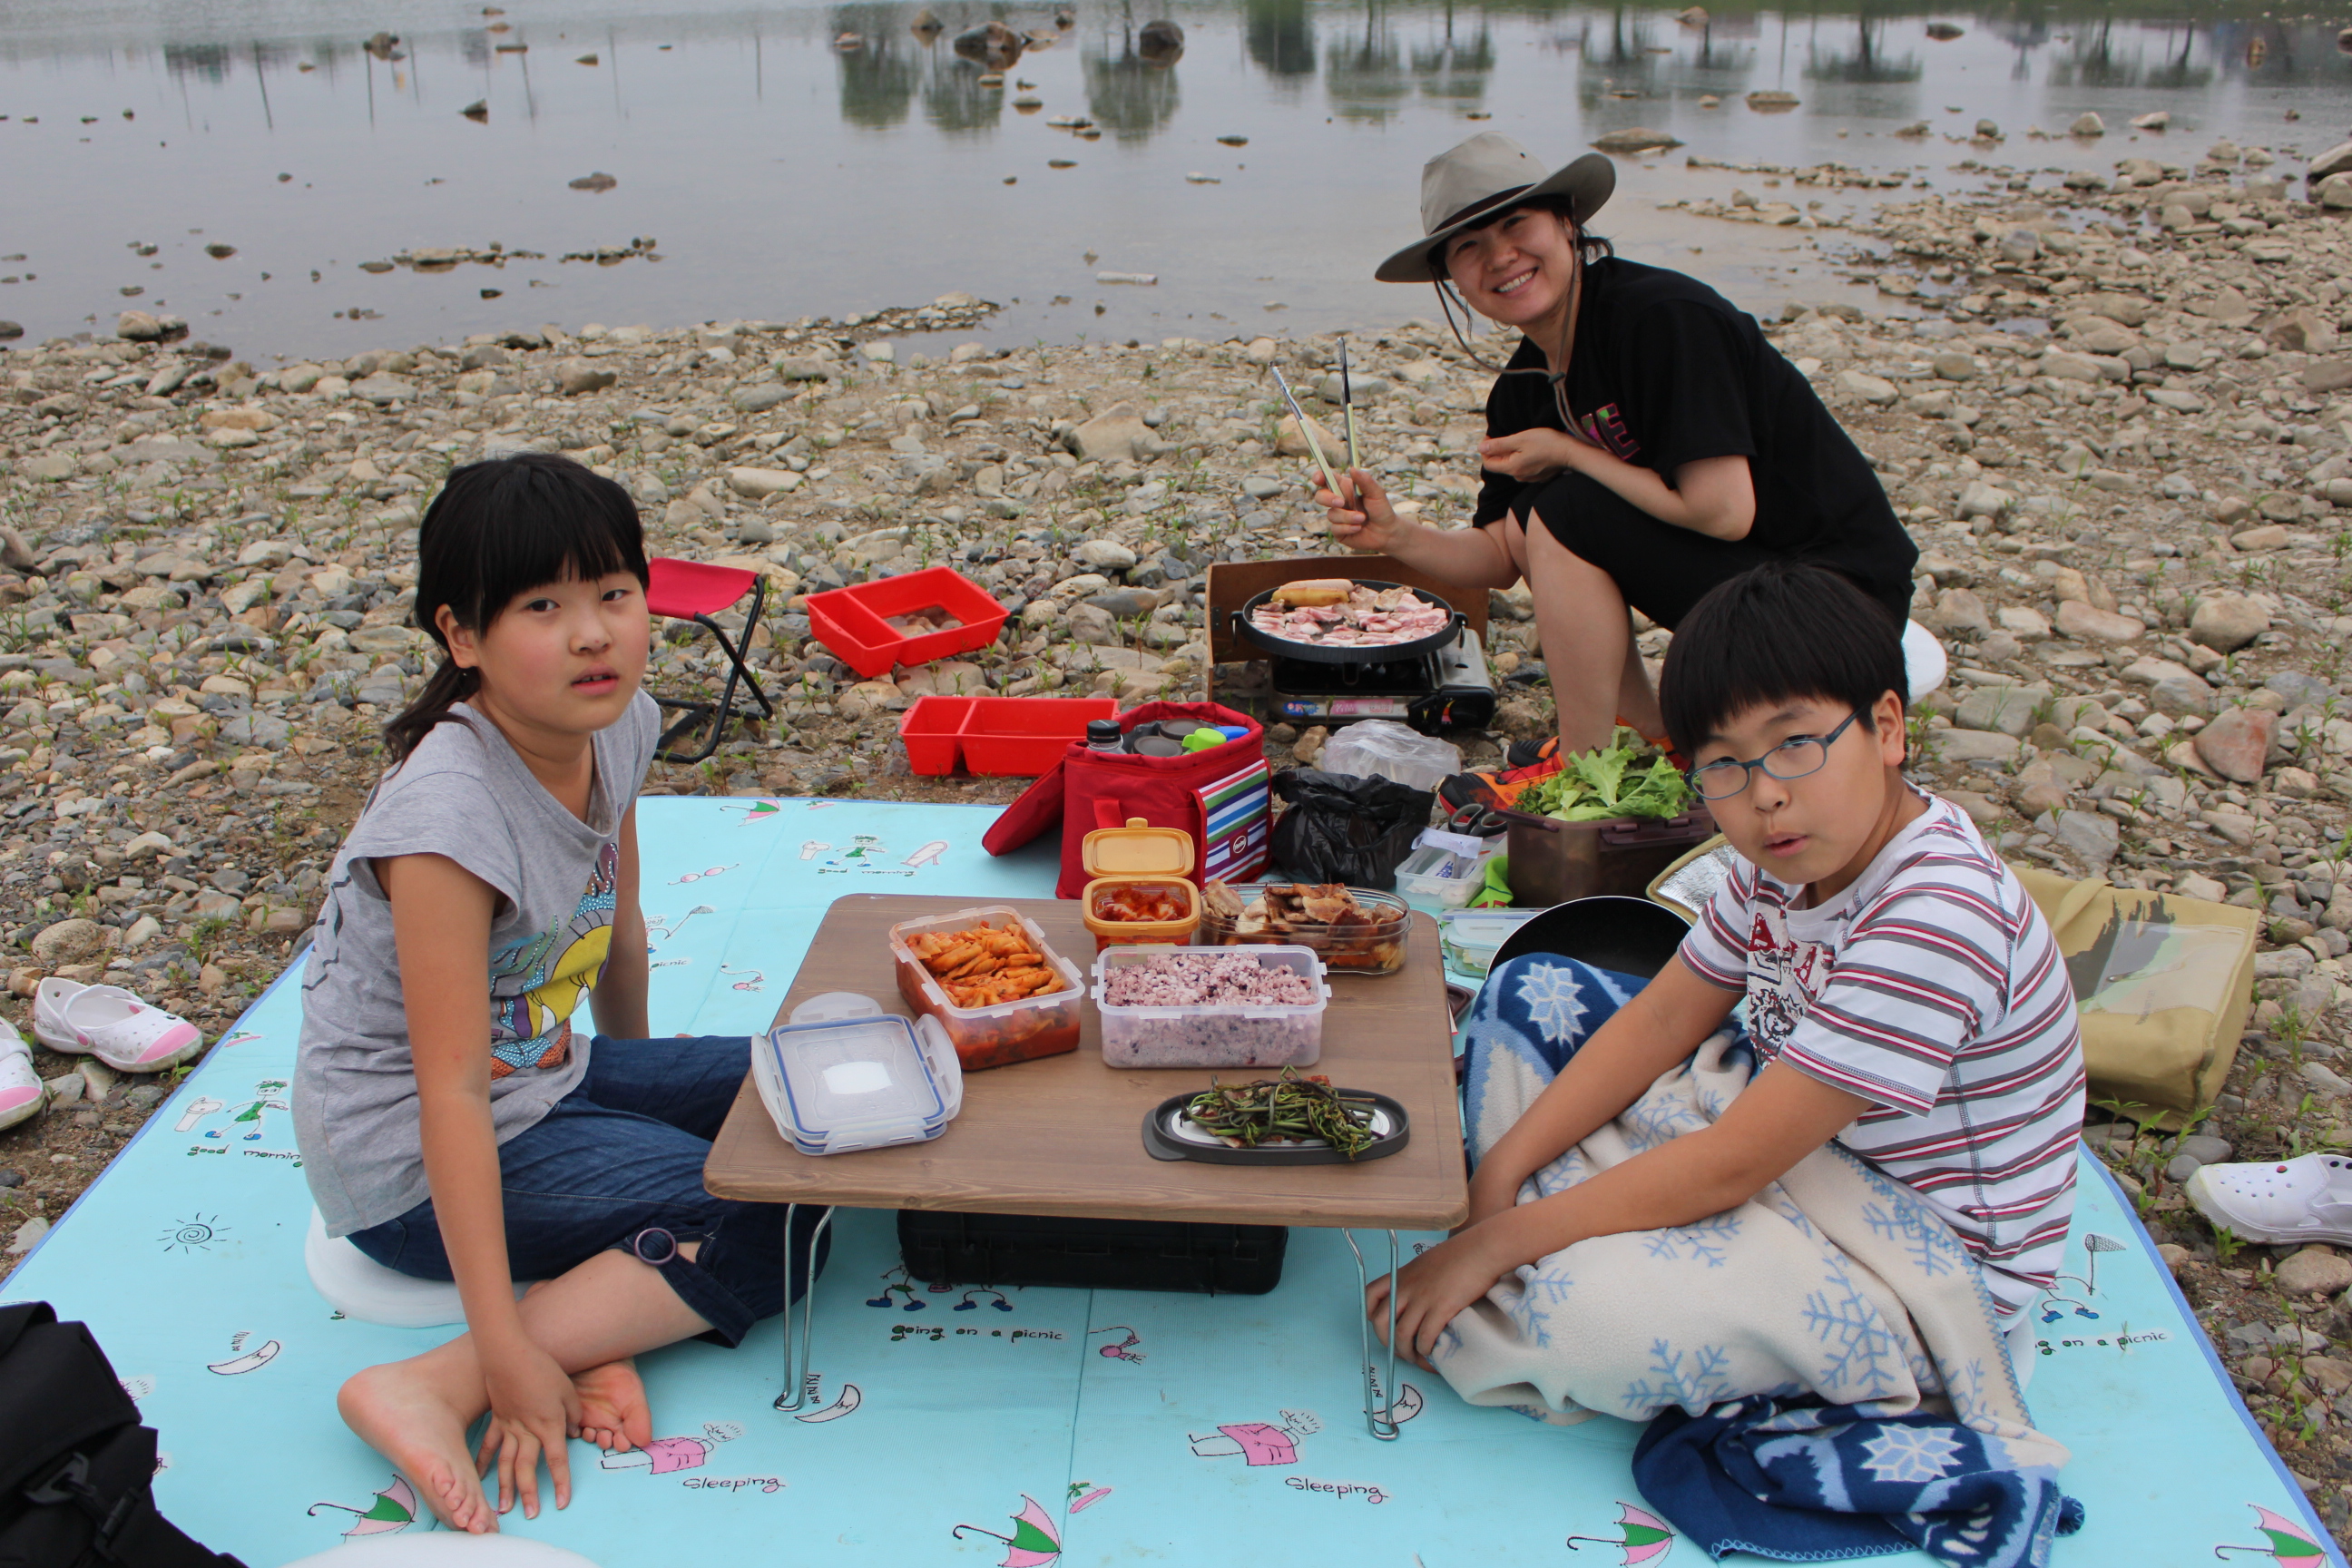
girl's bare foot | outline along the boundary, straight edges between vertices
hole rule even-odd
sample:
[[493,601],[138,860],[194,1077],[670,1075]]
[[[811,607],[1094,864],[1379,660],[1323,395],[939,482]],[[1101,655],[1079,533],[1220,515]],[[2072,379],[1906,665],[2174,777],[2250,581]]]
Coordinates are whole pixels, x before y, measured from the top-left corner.
[[467,1419],[436,1385],[425,1357],[367,1368],[345,1382],[339,1394],[338,1409],[352,1430],[415,1482],[422,1498],[447,1528],[475,1533],[496,1532],[498,1521],[471,1463],[465,1433]]
[[575,1373],[572,1380],[581,1401],[581,1437],[609,1452],[627,1452],[652,1440],[649,1405],[641,1381],[631,1359],[624,1358]]

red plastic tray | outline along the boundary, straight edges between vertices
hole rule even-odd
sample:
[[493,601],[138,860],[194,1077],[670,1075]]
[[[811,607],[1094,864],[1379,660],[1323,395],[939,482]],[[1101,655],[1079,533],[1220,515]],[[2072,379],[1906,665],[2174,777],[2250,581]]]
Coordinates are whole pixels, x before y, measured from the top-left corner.
[[928,695],[919,698],[902,715],[898,730],[913,773],[925,776],[954,773],[961,753],[962,765],[976,775],[1037,776],[1053,767],[1071,741],[1083,739],[1088,721],[1118,717],[1116,699],[1014,698]]
[[1037,776],[1051,769],[1073,740],[1084,740],[1088,721],[1117,718],[1118,701],[1111,698],[1033,698],[981,697],[964,700],[972,704],[961,736],[963,763],[973,774]]
[[[986,646],[994,640],[1010,613],[982,588],[950,567],[935,567],[809,595],[805,601],[814,637],[865,679],[885,675],[895,665],[919,665]],[[963,623],[947,631],[908,637],[887,625],[887,617],[938,606]]]
[[913,773],[919,775],[941,775],[950,773],[956,769],[961,732],[975,699],[971,697],[927,695],[919,697],[903,712],[898,730]]

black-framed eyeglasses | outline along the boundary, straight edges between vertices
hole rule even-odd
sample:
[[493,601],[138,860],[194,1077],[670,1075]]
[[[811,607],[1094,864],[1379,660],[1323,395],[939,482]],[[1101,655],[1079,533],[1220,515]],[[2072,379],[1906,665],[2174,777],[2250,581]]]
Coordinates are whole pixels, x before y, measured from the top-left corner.
[[1825,765],[1829,749],[1864,711],[1857,709],[1824,736],[1792,736],[1753,761],[1723,758],[1686,771],[1687,784],[1704,799],[1711,801],[1728,799],[1744,792],[1751,782],[1752,771],[1759,769],[1776,780],[1790,781],[1813,773]]

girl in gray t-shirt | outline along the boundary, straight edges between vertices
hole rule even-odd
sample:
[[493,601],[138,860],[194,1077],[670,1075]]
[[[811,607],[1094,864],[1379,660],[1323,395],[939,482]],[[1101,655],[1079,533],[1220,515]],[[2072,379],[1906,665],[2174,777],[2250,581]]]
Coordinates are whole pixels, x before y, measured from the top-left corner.
[[[469,1331],[422,1355],[363,1370],[342,1386],[339,1407],[354,1430],[410,1476],[445,1524],[477,1532],[496,1528],[479,1476],[495,1460],[501,1512],[520,1495],[527,1518],[538,1512],[538,1464],[546,1459],[559,1508],[569,1501],[567,1436],[620,1452],[649,1442],[653,1427],[631,1355],[688,1337],[712,1334],[730,1343],[784,1305],[785,1210],[713,1198],[702,1187],[702,1165],[750,1065],[746,1037],[651,1038],[634,805],[661,731],[658,704],[640,689],[648,650],[647,568],[635,506],[622,487],[560,458],[526,454],[456,469],[421,522],[415,619],[446,655],[421,695],[384,730],[394,760],[336,858],[308,968],[293,1106],[305,1171],[327,1230],[395,1271],[457,1284]],[[800,1214],[791,1251],[804,1258],[820,1210]],[[485,1411],[492,1417],[478,1457],[464,1434]],[[594,1038],[572,1022],[581,1001],[593,1011]],[[546,1281],[519,1300],[515,1281]]]

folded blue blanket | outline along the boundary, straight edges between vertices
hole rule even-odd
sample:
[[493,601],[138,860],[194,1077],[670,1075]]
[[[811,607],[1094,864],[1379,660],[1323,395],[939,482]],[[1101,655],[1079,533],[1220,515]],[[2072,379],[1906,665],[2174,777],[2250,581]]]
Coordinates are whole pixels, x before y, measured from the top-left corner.
[[2046,1568],[2053,1538],[2080,1529],[2083,1505],[2061,1493],[2049,1466],[2018,1464],[2000,1439],[1927,1413],[1875,1418],[1853,1406],[1793,1404],[1757,1397],[1726,1403],[1697,1417],[1672,1408],[1650,1422],[1635,1447],[1633,1476],[1645,1500],[1714,1558],[1737,1551],[1788,1562],[1816,1562],[1885,1555],[1917,1547],[1944,1563],[1983,1568]]

